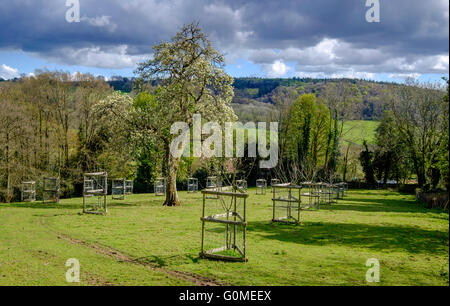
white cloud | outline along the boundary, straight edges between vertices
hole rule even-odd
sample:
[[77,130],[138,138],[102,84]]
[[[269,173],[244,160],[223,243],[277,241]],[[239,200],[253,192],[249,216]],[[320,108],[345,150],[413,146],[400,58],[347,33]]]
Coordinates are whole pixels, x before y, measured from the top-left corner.
[[443,70],[448,71],[449,69],[449,58],[448,54],[447,56],[442,55],[437,57],[436,63],[433,67],[433,69],[439,70]]
[[311,63],[324,63],[333,62],[333,60],[337,59],[336,48],[339,47],[339,41],[336,39],[324,39],[315,46],[306,49],[300,52],[301,57],[296,60],[302,61],[303,58],[306,58],[307,61]]
[[305,78],[332,78],[330,79],[337,78],[363,79],[370,80],[375,80],[375,75],[374,73],[366,72],[355,71],[350,69],[351,70],[347,70],[339,72],[332,73],[316,72],[296,72],[295,75],[296,77]]
[[88,17],[82,17],[81,20],[82,22],[86,22],[91,25],[95,27],[103,27],[107,29],[111,32],[115,31],[117,27],[118,26],[110,21],[111,17],[112,16],[107,16],[101,15],[103,16],[98,16],[94,18]]
[[60,62],[64,64],[112,69],[135,68],[137,64],[150,56],[151,55],[132,55],[128,54],[128,45],[120,45],[118,46],[113,46],[109,48],[91,47],[78,49],[72,48],[62,48],[49,55],[48,59]]
[[331,78],[342,78],[361,79],[372,79],[372,81],[375,77],[374,73],[358,71],[350,70],[345,71],[340,73],[335,73],[331,74]]
[[273,49],[264,49],[252,50],[250,54],[250,59],[257,63],[260,62],[271,62],[277,59],[282,59],[286,61],[293,61],[300,62],[304,64],[322,64],[331,63],[339,58],[336,54],[336,50],[342,43],[335,39],[325,39],[314,46],[303,49],[291,47],[277,51]]
[[13,68],[8,66],[4,64],[3,63],[0,67],[0,78],[6,79],[6,80],[15,78],[20,76],[19,73],[18,69]]
[[290,47],[278,51],[274,49],[253,49],[248,52],[248,58],[251,62],[261,65],[262,68],[267,71],[269,76],[278,76],[283,75],[287,72],[283,70],[282,62],[291,62],[296,63],[295,75],[300,77],[347,78],[373,79],[376,73],[386,73],[397,76],[396,78],[415,77],[427,73],[432,73],[441,74],[448,73],[449,67],[449,55],[432,55],[412,56],[402,55],[394,56],[382,47],[375,49],[361,48],[352,44],[336,39],[330,39],[326,38],[311,47],[301,48]]
[[280,60],[276,60],[270,67],[268,72],[268,76],[273,77],[280,77],[285,76],[290,69],[290,67],[289,67]]
[[389,78],[394,79],[399,79],[403,80],[412,79],[417,80],[422,75],[418,73],[398,73],[396,74],[391,74],[390,73]]

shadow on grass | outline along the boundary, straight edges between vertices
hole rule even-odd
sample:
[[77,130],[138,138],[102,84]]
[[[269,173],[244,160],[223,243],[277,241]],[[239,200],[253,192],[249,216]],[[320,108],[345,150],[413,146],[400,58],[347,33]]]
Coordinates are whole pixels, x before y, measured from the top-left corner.
[[363,224],[348,224],[313,222],[306,222],[301,225],[296,225],[274,224],[266,222],[251,222],[248,227],[248,231],[259,235],[263,238],[305,245],[314,245],[318,246],[331,245],[340,245],[348,247],[367,248],[367,249],[387,251],[397,251],[413,253],[440,254],[448,254],[449,242],[449,233],[435,230],[426,230],[413,227],[403,226],[379,226]]
[[397,194],[404,195],[411,195],[410,193],[400,192],[394,190],[378,189],[349,189],[351,190],[347,191],[347,194],[356,194],[373,195],[377,196],[384,195],[390,195],[394,194],[399,195]]
[[[80,210],[83,206],[82,202],[78,203],[56,204],[57,203],[28,202],[26,203],[16,203],[10,204],[4,207],[24,208],[39,209],[76,209]],[[123,202],[112,202],[108,201],[107,206],[108,208],[115,207],[133,207],[140,206],[140,205]]]
[[201,257],[197,256],[195,257],[190,254],[186,254],[185,256],[190,262],[194,263],[194,264],[199,262],[200,258]]
[[424,213],[431,212],[439,212],[439,210],[435,210],[427,209],[424,205],[419,202],[413,201],[406,201],[401,199],[397,200],[393,199],[368,199],[352,198],[350,199],[338,200],[338,202],[330,205],[321,205],[320,210],[348,210],[366,212],[400,212],[415,213],[420,212]]

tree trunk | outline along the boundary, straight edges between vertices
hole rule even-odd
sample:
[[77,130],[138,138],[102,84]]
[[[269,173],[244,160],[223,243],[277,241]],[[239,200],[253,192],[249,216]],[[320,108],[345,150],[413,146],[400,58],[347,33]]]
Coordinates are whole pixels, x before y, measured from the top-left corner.
[[40,169],[44,169],[44,164],[43,159],[44,161],[43,150],[43,137],[42,133],[43,127],[42,110],[39,108],[38,116],[39,120],[39,159],[38,164],[40,168]]
[[349,143],[347,147],[346,154],[344,158],[344,162],[343,175],[343,182],[346,182],[347,171],[348,163],[348,159],[350,146],[351,144]]
[[325,154],[324,165],[325,170],[327,170],[328,164],[329,153],[331,145],[332,135],[332,131],[331,120],[330,118],[330,123],[327,138],[326,150]]
[[9,154],[10,156],[9,147],[9,134],[10,133],[6,132],[6,154],[7,174],[7,185],[6,202],[9,204],[12,198],[11,185],[11,168]]
[[163,206],[180,206],[181,204],[179,200],[176,185],[177,172],[178,170],[180,160],[179,158],[175,158],[171,155],[170,150],[170,145],[166,143],[165,148],[165,160],[167,164],[166,173],[166,198]]
[[69,165],[69,144],[68,140],[69,134],[69,120],[68,115],[65,115],[64,132],[64,145],[65,163],[65,168],[68,169]]
[[415,171],[417,176],[418,182],[419,187],[422,188],[426,183],[425,171],[423,171],[421,164],[422,161],[418,160],[418,159],[414,154],[413,157],[413,162]]
[[388,152],[386,158],[386,163],[384,168],[384,172],[383,183],[385,190],[387,187],[387,182],[391,166],[391,154],[392,153]]

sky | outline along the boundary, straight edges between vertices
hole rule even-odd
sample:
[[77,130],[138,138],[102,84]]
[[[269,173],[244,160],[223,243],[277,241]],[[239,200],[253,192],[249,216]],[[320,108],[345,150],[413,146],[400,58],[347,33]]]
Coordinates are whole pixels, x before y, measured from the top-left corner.
[[[225,55],[227,72],[235,77],[271,77],[360,78],[381,81],[403,82],[407,77],[426,82],[439,80],[449,74],[449,4],[448,0],[271,0],[69,0],[0,0],[0,78],[7,79],[32,74],[37,69],[59,70],[88,73],[110,77],[115,75],[132,76],[137,63],[151,57],[153,45],[170,40],[185,23],[197,22],[210,39],[216,49]],[[79,22],[68,22],[66,14],[76,10],[75,2],[79,2]],[[379,7],[379,22],[367,22],[367,11],[374,12]]]

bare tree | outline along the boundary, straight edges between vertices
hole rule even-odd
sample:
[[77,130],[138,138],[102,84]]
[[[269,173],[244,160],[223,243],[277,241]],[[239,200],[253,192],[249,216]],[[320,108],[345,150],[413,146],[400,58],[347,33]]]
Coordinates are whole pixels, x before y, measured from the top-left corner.
[[443,88],[438,84],[421,84],[410,80],[406,86],[396,87],[386,94],[389,110],[388,114],[392,120],[392,126],[400,136],[399,138],[407,148],[417,176],[419,185],[423,186],[427,184],[437,185],[431,181],[434,176],[440,177],[434,172],[438,171],[436,165],[439,156],[439,151],[441,144],[448,133],[448,116],[448,103],[445,103],[443,99],[444,94]]

